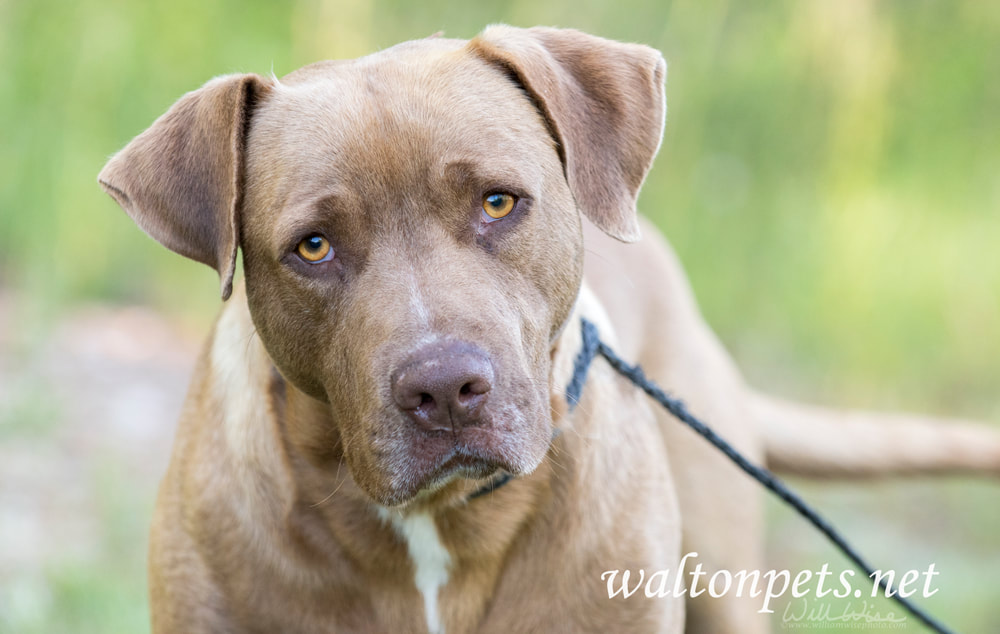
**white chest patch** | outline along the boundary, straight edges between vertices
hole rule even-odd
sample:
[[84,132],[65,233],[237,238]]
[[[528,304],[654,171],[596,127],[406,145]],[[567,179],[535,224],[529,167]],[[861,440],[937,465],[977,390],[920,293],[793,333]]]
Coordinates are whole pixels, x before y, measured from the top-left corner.
[[428,513],[418,513],[407,516],[402,516],[380,507],[379,513],[383,520],[389,521],[407,544],[408,551],[415,570],[415,584],[423,597],[427,627],[430,634],[444,634],[444,630],[440,617],[438,602],[438,592],[448,581],[448,568],[451,560],[449,552],[441,541],[434,521]]

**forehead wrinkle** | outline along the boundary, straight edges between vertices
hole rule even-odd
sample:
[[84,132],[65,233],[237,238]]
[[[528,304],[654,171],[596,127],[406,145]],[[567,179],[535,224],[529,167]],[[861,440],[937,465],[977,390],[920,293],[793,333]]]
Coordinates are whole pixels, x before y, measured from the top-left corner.
[[[403,132],[406,138],[396,139],[405,146],[435,141],[435,148],[463,148],[470,153],[488,154],[489,148],[480,147],[485,137],[491,135],[490,141],[501,144],[504,139],[542,141],[537,145],[544,146],[548,134],[543,120],[523,91],[501,72],[457,54],[440,57],[435,63],[414,65],[406,60],[399,60],[375,66],[379,72],[366,73],[362,79],[368,92],[377,98],[374,103],[365,100],[350,105],[351,110],[360,108],[362,117],[354,116],[354,122],[365,123],[363,116],[377,115],[378,123],[388,127],[380,132]],[[499,148],[508,152],[517,148]]]
[[276,244],[284,245],[297,238],[306,232],[326,229],[335,217],[341,221],[348,216],[353,205],[348,202],[352,196],[341,193],[333,193],[315,197],[301,197],[297,200],[292,201],[278,213],[273,232]]
[[262,121],[253,126],[278,158],[272,162],[276,200],[286,200],[301,191],[327,190],[332,184],[342,184],[353,191],[376,225],[396,224],[395,211],[427,204],[426,196],[451,179],[461,190],[470,180],[446,178],[448,163],[460,164],[465,177],[479,180],[482,186],[509,184],[537,190],[546,164],[558,161],[554,143],[539,113],[522,90],[501,72],[457,51],[442,54],[399,57],[382,56],[343,65],[283,89],[264,108]]
[[403,129],[426,128],[457,136],[475,135],[482,130],[510,130],[527,137],[542,138],[548,136],[544,121],[524,91],[500,70],[472,58],[463,51],[449,50],[442,52],[415,47],[413,52],[404,56],[381,53],[331,67],[326,72],[313,74],[308,81],[292,84],[271,95],[269,112],[280,111],[271,124],[289,135],[288,141],[323,140],[327,150],[338,150],[348,130],[380,125],[384,134]]
[[447,186],[460,193],[466,193],[470,191],[485,190],[494,187],[505,187],[526,190],[530,193],[539,193],[542,179],[539,167],[527,160],[514,161],[499,159],[494,162],[470,159],[453,159],[443,158],[438,161],[438,168],[434,171]]

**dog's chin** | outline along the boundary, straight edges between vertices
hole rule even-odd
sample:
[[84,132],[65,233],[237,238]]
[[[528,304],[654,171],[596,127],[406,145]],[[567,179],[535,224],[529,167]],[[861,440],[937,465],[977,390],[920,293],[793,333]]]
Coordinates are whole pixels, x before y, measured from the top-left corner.
[[552,421],[547,410],[539,408],[498,412],[504,417],[498,418],[496,414],[481,425],[436,432],[421,431],[403,421],[378,421],[376,428],[390,430],[386,437],[374,437],[372,451],[346,455],[348,465],[359,488],[375,503],[388,507],[403,507],[415,502],[428,501],[431,506],[464,500],[502,473],[515,477],[525,476],[533,472],[542,462],[553,438]]
[[438,497],[451,497],[443,494],[448,490],[453,489],[457,491],[465,488],[465,481],[480,482],[484,483],[504,469],[493,462],[473,459],[465,456],[455,456],[426,471],[397,474],[393,479],[393,486],[374,497],[384,506],[400,508]]
[[504,470],[503,468],[487,461],[480,461],[463,456],[459,456],[448,461],[433,473],[417,490],[405,504],[428,500],[432,497],[450,487],[461,488],[462,481],[472,481],[478,485],[488,481]]
[[405,460],[406,466],[393,473],[387,473],[384,480],[388,485],[368,492],[372,499],[384,506],[392,508],[404,508],[417,503],[466,497],[485,485],[504,472],[516,477],[528,474],[536,468],[542,459],[527,456],[512,460],[507,456],[496,456],[458,446],[432,460],[427,460],[425,456],[410,456]]

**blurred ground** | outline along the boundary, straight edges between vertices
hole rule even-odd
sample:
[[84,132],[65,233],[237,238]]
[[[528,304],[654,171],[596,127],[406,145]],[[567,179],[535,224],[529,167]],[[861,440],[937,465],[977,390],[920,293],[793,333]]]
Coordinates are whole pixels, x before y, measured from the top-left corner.
[[197,349],[196,339],[186,336],[148,309],[81,306],[58,321],[47,335],[34,342],[17,341],[17,297],[0,293],[0,545],[0,632],[25,633],[140,631],[148,628],[145,600],[145,535],[158,481],[166,467],[173,431]]

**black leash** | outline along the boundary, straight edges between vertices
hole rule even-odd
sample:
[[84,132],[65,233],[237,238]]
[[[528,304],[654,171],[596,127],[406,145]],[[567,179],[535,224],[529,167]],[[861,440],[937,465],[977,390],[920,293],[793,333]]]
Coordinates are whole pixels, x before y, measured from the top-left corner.
[[[582,318],[582,347],[575,361],[573,375],[566,389],[566,398],[571,409],[579,402],[589,367],[598,354],[605,358],[614,369],[644,391],[674,416],[682,421],[726,455],[744,471],[791,506],[825,535],[852,561],[871,578],[876,572],[832,525],[771,472],[749,461],[705,424],[690,413],[681,401],[670,397],[659,387],[647,378],[640,367],[630,365],[624,361],[606,344],[601,340],[596,325]],[[942,634],[952,634],[950,630],[916,605],[896,592],[890,597],[899,603],[915,617],[933,631]],[[893,590],[883,575],[877,582],[888,594]]]

